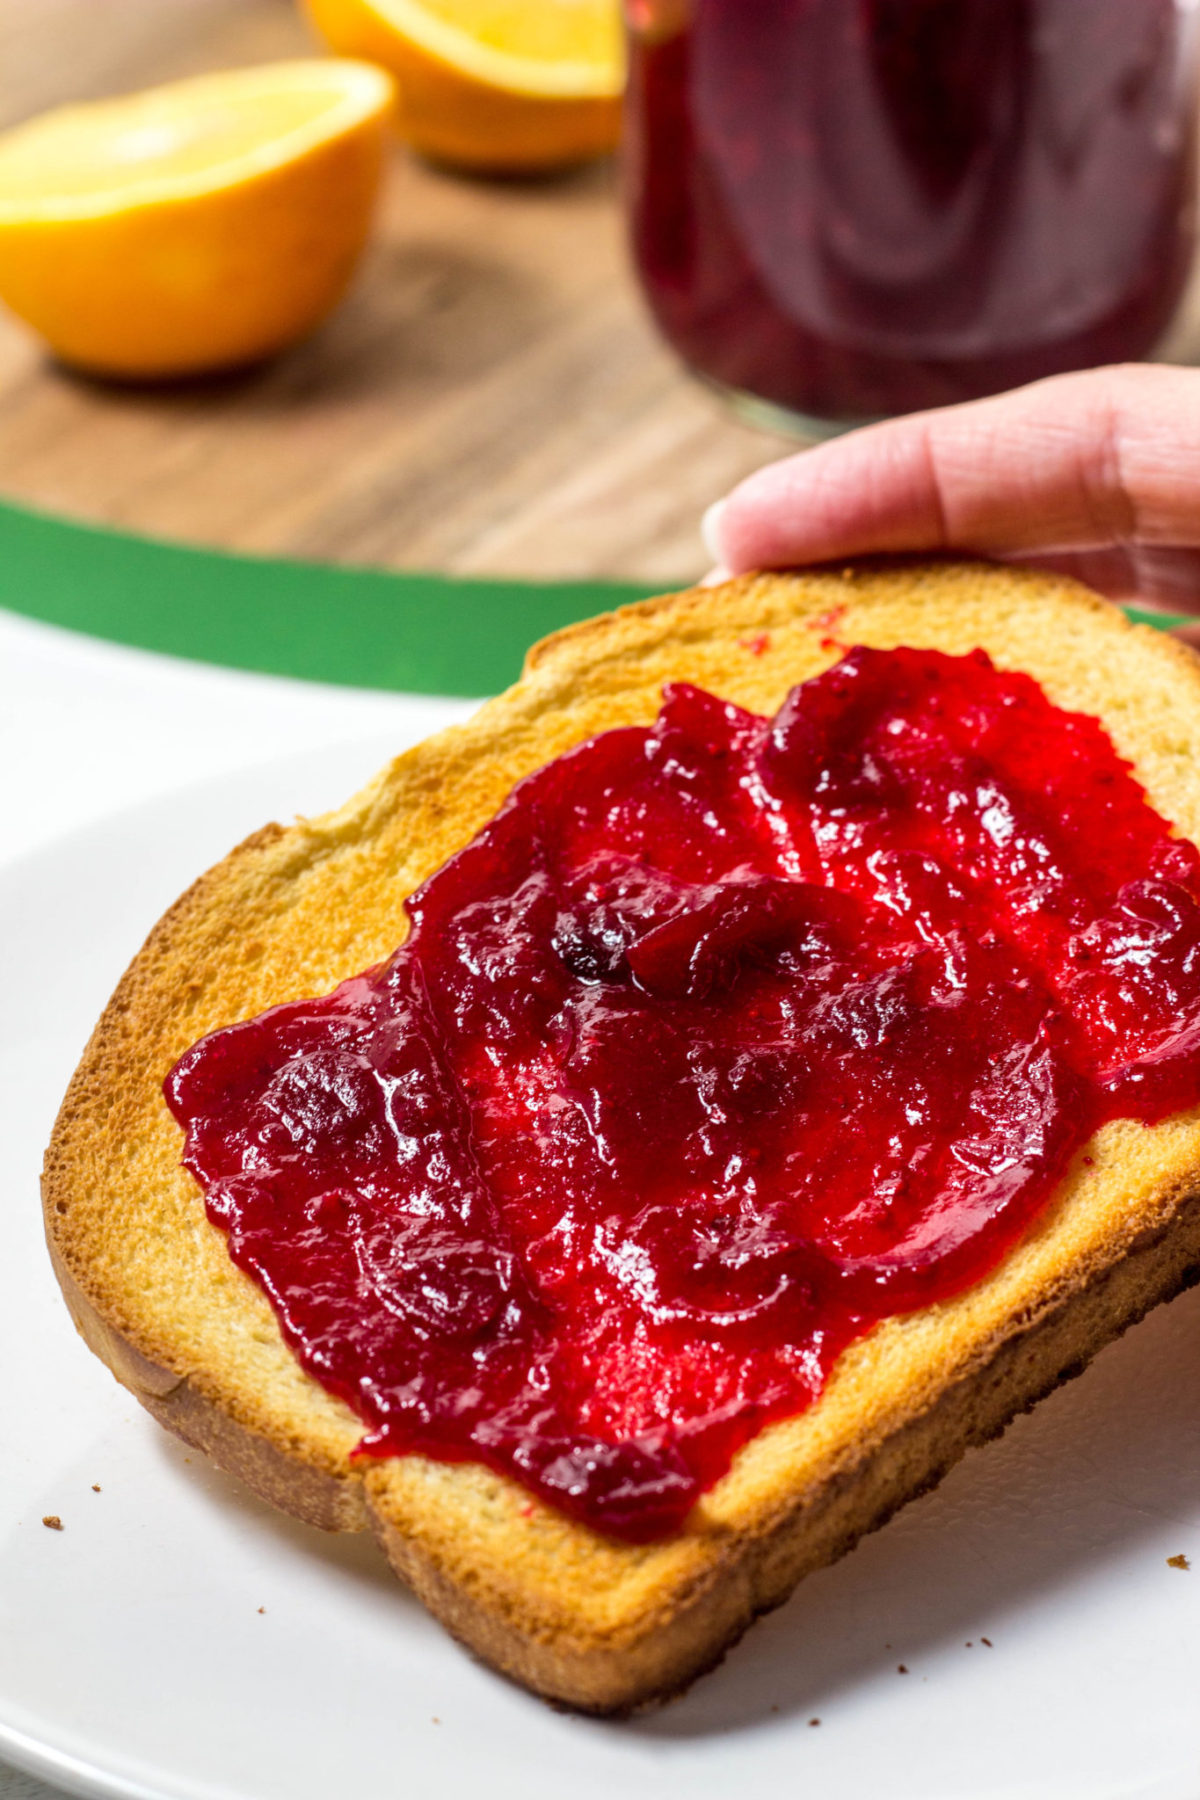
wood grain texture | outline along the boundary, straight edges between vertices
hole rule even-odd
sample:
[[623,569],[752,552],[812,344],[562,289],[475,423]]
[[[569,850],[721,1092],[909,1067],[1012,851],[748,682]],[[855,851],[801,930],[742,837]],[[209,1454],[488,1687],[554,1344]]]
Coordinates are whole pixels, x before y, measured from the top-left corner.
[[[628,267],[615,168],[606,164],[549,182],[480,183],[431,170],[396,146],[376,237],[348,300],[314,339],[271,364],[241,376],[151,389],[87,382],[53,365],[18,322],[0,312],[0,493],[96,521],[229,548],[355,562],[517,575],[619,576],[674,585],[705,566],[696,526],[702,508],[743,474],[790,446],[740,424],[684,372],[655,335]],[[0,126],[61,101],[116,92],[207,69],[308,53],[315,47],[291,0],[0,0]]]
[[[226,379],[141,389],[82,381],[50,363],[20,324],[0,312],[0,493],[84,518],[200,543],[350,562],[533,576],[613,576],[676,585],[705,566],[696,526],[702,508],[743,474],[793,446],[736,422],[658,341],[628,267],[615,167],[597,166],[556,182],[490,183],[460,179],[425,166],[396,146],[376,237],[347,302],[311,341],[260,370]],[[0,0],[0,127],[61,101],[115,92],[209,69],[312,52],[315,47],[293,0]],[[1200,362],[1200,283],[1163,353],[1173,361]]]

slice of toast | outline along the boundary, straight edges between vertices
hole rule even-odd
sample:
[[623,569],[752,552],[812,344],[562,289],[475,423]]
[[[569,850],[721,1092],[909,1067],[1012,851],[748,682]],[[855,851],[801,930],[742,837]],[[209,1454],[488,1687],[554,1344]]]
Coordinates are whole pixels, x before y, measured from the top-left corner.
[[1200,1109],[1152,1127],[1121,1119],[1102,1128],[1023,1240],[987,1278],[952,1300],[885,1322],[843,1354],[817,1404],[755,1437],[674,1537],[637,1547],[596,1536],[485,1468],[412,1456],[351,1460],[361,1422],[300,1370],[261,1291],[235,1267],[180,1159],[182,1139],[160,1090],[174,1061],[203,1034],[286,1000],[319,993],[387,956],[404,934],[403,899],[490,818],[517,780],[601,729],[653,720],[664,681],[687,680],[764,715],[851,644],[987,650],[999,666],[1030,672],[1057,706],[1098,716],[1161,816],[1200,840],[1200,658],[1067,581],[973,564],[939,562],[753,577],[654,601],[566,630],[532,650],[522,681],[471,719],[401,757],[340,811],[287,829],[269,825],[199,880],[160,922],[118,987],[70,1084],[46,1158],[44,1194],[49,1249],[81,1335],[156,1418],[281,1508],[327,1529],[373,1528],[395,1568],[454,1634],[489,1662],[548,1698],[594,1712],[621,1712],[673,1694],[714,1663],[760,1613],[780,1603],[805,1573],[833,1560],[1147,1311],[1200,1274]]

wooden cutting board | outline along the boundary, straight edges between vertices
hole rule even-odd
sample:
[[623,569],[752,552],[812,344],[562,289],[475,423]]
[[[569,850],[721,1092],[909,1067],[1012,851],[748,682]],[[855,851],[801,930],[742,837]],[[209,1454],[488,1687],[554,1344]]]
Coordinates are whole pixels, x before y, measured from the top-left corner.
[[[52,365],[18,322],[0,312],[0,493],[87,519],[222,547],[353,562],[520,575],[619,576],[671,585],[704,567],[696,525],[701,509],[740,476],[790,446],[735,422],[716,399],[686,375],[652,330],[627,262],[615,167],[609,164],[547,182],[485,183],[430,170],[396,146],[377,234],[348,300],[314,339],[266,367],[226,379],[141,389],[85,381]],[[0,0],[0,126],[62,101],[122,91],[203,70],[310,53],[316,48],[292,0]]]
[[[0,312],[0,493],[85,518],[204,544],[341,561],[507,575],[615,577],[672,585],[704,568],[696,524],[703,507],[746,472],[793,446],[736,422],[656,338],[628,265],[614,165],[543,183],[484,183],[435,171],[395,148],[378,233],[349,299],[314,339],[270,365],[229,379],[140,390],[85,381],[53,366],[17,323]],[[0,0],[0,126],[64,100],[116,92],[203,70],[312,52],[316,48],[292,0]],[[1200,294],[1195,294],[1166,353],[1175,361],[1200,361]]]

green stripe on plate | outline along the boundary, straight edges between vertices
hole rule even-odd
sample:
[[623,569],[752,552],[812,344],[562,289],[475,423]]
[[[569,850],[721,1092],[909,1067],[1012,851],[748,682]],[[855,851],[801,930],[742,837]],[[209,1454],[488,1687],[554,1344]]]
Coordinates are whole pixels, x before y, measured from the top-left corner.
[[554,629],[665,589],[623,582],[494,580],[340,567],[199,549],[63,520],[0,501],[0,606],[30,618],[134,647],[245,670],[369,688],[472,697],[495,693],[517,678],[527,646]]
[[[500,580],[342,567],[193,548],[60,519],[0,501],[0,605],[26,617],[128,646],[249,671],[369,688],[472,697],[494,693],[517,678],[527,646],[554,629],[665,589],[623,582]],[[1166,629],[1179,618],[1129,609],[1131,617]]]

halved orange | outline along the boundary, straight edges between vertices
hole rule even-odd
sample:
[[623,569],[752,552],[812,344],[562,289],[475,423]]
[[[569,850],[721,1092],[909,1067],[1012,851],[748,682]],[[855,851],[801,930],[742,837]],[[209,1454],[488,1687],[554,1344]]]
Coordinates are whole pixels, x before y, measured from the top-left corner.
[[368,63],[310,59],[198,77],[125,97],[57,109],[0,136],[0,297],[65,360],[99,372],[136,377],[163,377],[244,363],[276,351],[311,330],[337,302],[350,277],[369,229],[394,93],[390,78]]
[[399,90],[398,120],[402,135],[424,155],[456,166],[494,172],[552,169],[608,153],[617,143],[624,65],[619,0],[305,0],[307,11],[325,40],[338,52],[379,62],[396,76]]

